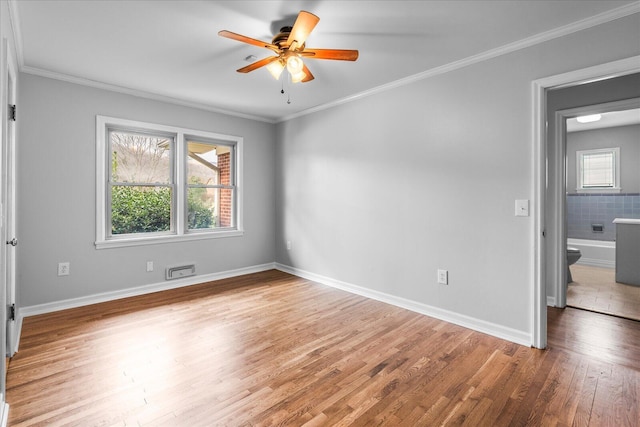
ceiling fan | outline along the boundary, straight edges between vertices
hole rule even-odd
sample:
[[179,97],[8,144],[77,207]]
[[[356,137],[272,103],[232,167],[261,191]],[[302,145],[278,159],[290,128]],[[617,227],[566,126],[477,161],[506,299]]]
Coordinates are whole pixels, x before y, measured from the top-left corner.
[[313,75],[304,63],[302,59],[316,59],[353,61],[357,60],[359,54],[358,50],[324,49],[306,48],[305,41],[319,21],[319,17],[307,11],[300,11],[297,17],[293,27],[282,27],[279,33],[274,36],[271,43],[262,41],[224,30],[220,31],[217,35],[252,45],[266,48],[272,50],[275,55],[260,60],[237,70],[241,73],[247,73],[262,67],[266,66],[275,79],[279,79],[285,67],[291,76],[292,82],[307,82],[314,79]]

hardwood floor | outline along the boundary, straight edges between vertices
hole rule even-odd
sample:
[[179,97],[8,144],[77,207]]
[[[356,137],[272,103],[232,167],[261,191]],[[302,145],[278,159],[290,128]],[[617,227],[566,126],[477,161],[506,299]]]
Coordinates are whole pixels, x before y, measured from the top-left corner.
[[549,349],[545,351],[528,348],[389,305],[337,290],[277,271],[266,272],[24,319],[20,349],[9,365],[7,391],[10,426],[60,425],[81,426],[425,426],[448,425],[493,426],[636,426],[640,417],[640,323],[629,321],[584,320],[572,310],[550,310]]
[[567,305],[574,307],[636,320],[640,320],[640,286],[629,285],[615,282],[615,269],[602,268],[575,264],[570,267],[574,281],[567,286]]

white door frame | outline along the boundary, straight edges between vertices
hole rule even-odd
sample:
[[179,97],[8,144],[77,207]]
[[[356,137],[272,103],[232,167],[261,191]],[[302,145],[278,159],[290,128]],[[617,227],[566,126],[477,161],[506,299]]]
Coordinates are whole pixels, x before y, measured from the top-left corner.
[[[585,115],[603,113],[626,110],[634,108],[640,108],[640,98],[633,98],[624,100],[591,105],[558,111],[555,114],[555,120],[556,126],[555,131],[556,151],[559,159],[564,160],[567,154],[567,149],[566,141],[567,137],[566,128],[566,119],[573,118],[581,115]],[[568,284],[565,278],[565,272],[567,268],[566,259],[562,258],[559,266],[562,277],[556,278],[555,303],[556,307],[564,308],[567,304],[566,300]],[[560,216],[558,239],[555,244],[560,248],[560,254],[566,253],[567,244],[566,235],[566,196],[560,200],[556,202],[561,209],[555,209],[562,214]],[[566,194],[566,180],[559,180],[558,185],[562,187],[558,194]],[[566,175],[566,161],[559,162],[563,167],[561,177]]]
[[[0,159],[0,316],[2,320],[0,338],[0,354],[4,357],[7,352],[7,335],[9,323],[7,317],[7,299],[8,293],[7,272],[10,267],[6,264],[8,250],[5,241],[10,231],[7,226],[6,200],[7,178],[6,167],[7,161],[5,147],[7,147],[8,123],[8,96],[7,92],[8,84],[9,63],[8,59],[10,55],[7,39],[3,38],[0,47]],[[4,367],[0,373],[0,426],[7,426],[8,406],[5,400],[6,376]],[[13,74],[15,83],[15,67],[13,67]]]
[[[15,105],[16,101],[17,79],[16,68],[5,39],[4,45],[6,67],[3,71],[2,83],[4,87],[3,102],[5,109],[5,113],[2,118],[3,123],[2,146],[2,197],[0,201],[3,232],[0,242],[5,248],[3,255],[2,262],[4,272],[6,289],[6,303],[7,307],[16,303],[16,246],[4,243],[16,237],[16,151],[15,142],[16,136],[15,121],[8,120],[8,105]],[[6,321],[6,354],[11,357],[16,352],[17,338],[17,319]]]
[[[547,90],[578,85],[609,78],[640,72],[640,55],[629,58],[545,78],[533,81],[533,131],[534,213],[535,217],[533,227],[534,239],[532,303],[531,317],[532,321],[532,346],[538,348],[547,348],[547,321],[546,268],[550,269],[551,276],[558,282],[562,282],[565,272],[562,268],[562,261],[546,266],[546,244],[544,235],[547,228],[552,227],[557,230],[564,230],[563,204],[562,200],[547,200],[548,161],[546,127],[547,129]],[[552,244],[560,251],[562,247],[566,247],[566,242],[559,237],[560,233],[556,233],[555,240]],[[563,176],[564,162],[556,162],[556,176]],[[546,218],[546,203],[555,204],[557,209],[552,209],[553,214]],[[562,188],[555,188],[555,195],[562,194]],[[563,148],[556,144],[556,153]],[[557,180],[563,186],[562,180]],[[558,285],[554,283],[556,290]],[[564,266],[566,270],[566,260]]]

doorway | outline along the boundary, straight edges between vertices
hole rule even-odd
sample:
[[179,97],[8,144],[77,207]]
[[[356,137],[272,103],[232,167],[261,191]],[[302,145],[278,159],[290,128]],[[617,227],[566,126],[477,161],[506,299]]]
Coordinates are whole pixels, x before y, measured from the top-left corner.
[[547,306],[566,307],[566,293],[558,292],[566,283],[567,262],[566,257],[565,200],[565,182],[566,170],[564,145],[555,143],[557,130],[555,112],[574,107],[602,103],[612,100],[640,96],[640,94],[629,94],[629,91],[606,90],[598,92],[596,97],[605,98],[585,103],[585,98],[580,96],[573,100],[577,104],[560,106],[551,99],[554,91],[560,100],[564,98],[560,90],[579,92],[591,84],[598,85],[606,85],[606,81],[640,72],[640,55],[609,63],[533,81],[533,90],[534,154],[533,158],[534,184],[534,216],[533,231],[534,249],[533,264],[532,309],[531,313],[532,325],[531,342],[535,348],[547,348]]
[[640,321],[640,286],[616,282],[616,218],[640,219],[640,98],[627,100],[588,106],[558,112],[556,122],[564,124],[557,139],[565,148],[566,160],[565,199],[567,246],[572,248],[572,256],[576,264],[568,266],[569,270],[567,284],[557,292],[566,292],[566,306]]

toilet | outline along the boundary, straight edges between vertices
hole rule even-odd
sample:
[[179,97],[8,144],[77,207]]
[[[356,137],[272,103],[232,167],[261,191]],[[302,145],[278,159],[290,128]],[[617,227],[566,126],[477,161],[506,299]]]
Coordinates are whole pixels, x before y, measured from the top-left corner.
[[581,257],[581,252],[578,248],[567,247],[567,283],[569,283],[573,282],[572,276],[571,273],[569,266],[575,264]]

